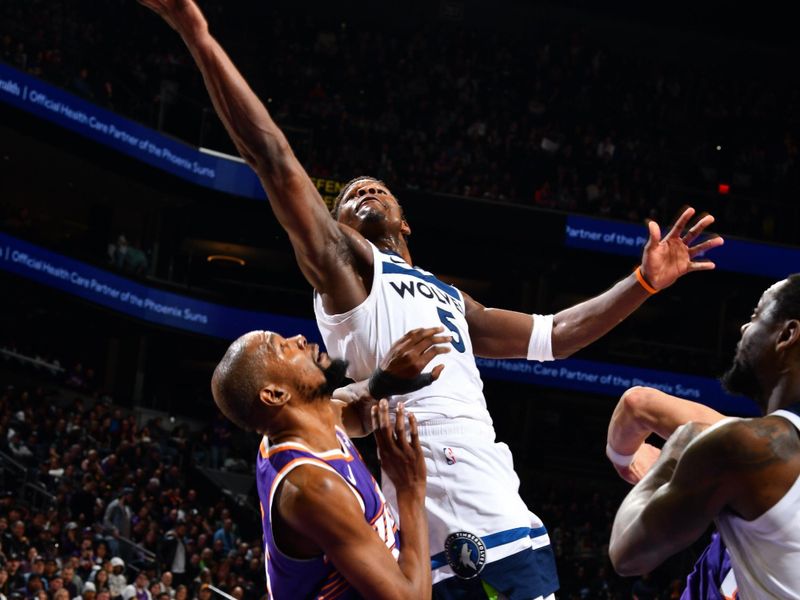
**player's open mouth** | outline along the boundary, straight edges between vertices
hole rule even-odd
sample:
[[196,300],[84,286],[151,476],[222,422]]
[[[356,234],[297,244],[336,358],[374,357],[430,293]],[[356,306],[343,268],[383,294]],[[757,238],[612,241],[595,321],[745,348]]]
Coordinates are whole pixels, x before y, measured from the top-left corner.
[[359,210],[368,202],[372,202],[376,203],[382,207],[383,205],[378,198],[377,198],[373,196],[367,196],[359,202],[357,209],[358,210]]

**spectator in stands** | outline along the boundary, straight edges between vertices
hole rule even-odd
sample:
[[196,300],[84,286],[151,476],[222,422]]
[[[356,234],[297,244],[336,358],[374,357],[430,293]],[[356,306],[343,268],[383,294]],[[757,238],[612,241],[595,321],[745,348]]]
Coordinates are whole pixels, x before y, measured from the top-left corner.
[[[86,464],[80,466],[84,472],[81,489],[73,494],[70,501],[70,507],[72,518],[79,523],[88,524],[93,520],[93,512],[97,495],[97,483],[92,473],[96,467],[99,468],[96,459],[91,462],[87,459]],[[97,453],[95,450],[94,454],[96,457]]]
[[107,540],[114,553],[125,558],[129,553],[126,543],[120,544],[117,538],[130,538],[132,512],[130,508],[130,503],[133,497],[133,488],[126,487],[121,490],[119,497],[110,503],[107,507],[104,515],[103,524],[112,537]]
[[70,600],[70,595],[67,589],[61,588],[52,595],[52,600]]
[[187,581],[188,556],[185,542],[186,530],[186,522],[183,520],[178,520],[173,528],[166,533],[162,542],[162,563],[167,566],[172,575],[172,579],[175,585],[179,586]]
[[109,591],[109,573],[106,569],[101,567],[95,570],[93,576],[92,580],[95,586],[98,593],[106,591]]
[[112,599],[113,600],[121,597],[123,589],[127,586],[127,580],[124,573],[125,563],[120,557],[113,557],[110,562],[112,572],[109,576],[108,580],[109,584],[109,592]]
[[62,550],[65,554],[70,555],[79,550],[80,541],[78,537],[79,526],[76,522],[70,521],[65,525],[61,543]]
[[175,592],[174,600],[188,600],[189,596],[188,589],[186,585],[177,585]]
[[43,577],[49,582],[56,576],[58,569],[58,564],[55,558],[51,556],[45,560],[44,572]]
[[212,591],[208,585],[209,584],[202,584],[199,589],[196,596],[195,595],[195,600],[211,600],[212,596]]
[[9,577],[8,572],[5,567],[0,566],[0,600],[8,600],[7,596],[9,592],[8,585],[9,581]]
[[152,580],[148,579],[149,585],[148,589],[150,593],[152,600],[157,600],[160,594],[159,587],[159,582],[157,578]]
[[219,541],[221,541],[223,554],[227,556],[229,552],[234,549],[236,541],[233,530],[233,520],[229,517],[224,519],[222,527],[221,527],[214,533],[213,540],[215,544]]
[[133,583],[126,586],[122,592],[122,600],[153,600],[151,593],[148,588],[149,586],[149,581],[145,572],[140,570]]
[[34,574],[29,574],[25,587],[25,592],[26,596],[31,597],[37,596],[39,592],[45,589],[42,581],[41,576]]
[[231,428],[229,423],[221,413],[216,413],[211,430],[211,467],[215,469],[224,469],[230,445],[231,433]]
[[87,581],[83,586],[82,590],[81,595],[72,600],[96,600],[97,590],[95,584],[89,581]]
[[175,590],[172,586],[173,580],[173,576],[171,571],[167,570],[162,573],[160,580],[157,582],[158,588],[158,594],[167,593],[170,598],[175,595]]
[[83,583],[80,578],[75,572],[74,568],[71,563],[64,566],[61,571],[61,576],[63,580],[63,587],[69,592],[70,598],[72,598],[78,595],[82,589]]
[[120,234],[117,238],[116,243],[109,244],[108,249],[109,262],[116,268],[123,271],[138,275],[144,275],[147,269],[148,263],[145,253],[137,247],[129,244],[125,234]]
[[34,457],[32,450],[25,443],[19,433],[13,431],[9,437],[8,446],[9,449],[14,458],[26,465],[31,465]]
[[44,576],[45,567],[44,560],[42,556],[37,555],[32,559],[30,567],[30,572],[26,575],[26,579],[34,575],[38,576],[42,580],[44,589],[47,589],[47,580]]
[[10,551],[7,555],[6,569],[8,578],[7,587],[9,594],[22,590],[25,586],[24,573],[20,568],[21,563],[17,554]]
[[6,544],[6,548],[14,555],[23,556],[30,544],[28,539],[25,534],[25,523],[21,520],[15,520],[11,528],[11,537]]

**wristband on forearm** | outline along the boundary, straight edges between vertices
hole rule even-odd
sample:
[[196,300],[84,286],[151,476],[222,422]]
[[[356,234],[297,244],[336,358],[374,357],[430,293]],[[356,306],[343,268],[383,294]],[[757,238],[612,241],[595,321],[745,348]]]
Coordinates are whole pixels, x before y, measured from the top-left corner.
[[616,452],[607,442],[606,449],[606,454],[612,463],[621,468],[626,468],[630,466],[634,460],[635,454],[626,455]]
[[426,373],[422,373],[413,378],[406,378],[398,377],[387,372],[378,367],[373,373],[369,380],[368,387],[371,396],[376,400],[396,395],[407,394],[422,388],[433,382],[433,376],[430,372]]
[[637,280],[642,287],[651,295],[657,293],[659,290],[655,288],[646,280],[642,271],[641,266],[638,266],[634,272]]

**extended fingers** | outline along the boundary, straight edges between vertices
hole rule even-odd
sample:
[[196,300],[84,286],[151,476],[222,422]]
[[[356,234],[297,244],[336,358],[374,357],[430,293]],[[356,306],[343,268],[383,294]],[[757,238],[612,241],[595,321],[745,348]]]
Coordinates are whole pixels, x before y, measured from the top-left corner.
[[661,239],[661,232],[660,227],[656,221],[650,219],[647,223],[650,237],[650,242],[657,245]]
[[418,432],[417,421],[415,416],[412,412],[408,417],[410,434],[411,442],[411,447],[416,451],[421,452],[421,448],[420,443]]
[[713,223],[715,219],[712,215],[706,214],[699,219],[687,232],[682,239],[687,246],[691,244],[705,229],[707,227]]
[[693,261],[689,262],[689,271],[700,271],[711,270],[715,269],[715,263],[711,261],[707,260],[701,261]]
[[434,345],[436,346],[431,346],[421,354],[421,357],[424,362],[423,364],[427,364],[433,357],[438,355],[450,352],[451,347],[443,345]]
[[421,352],[429,346],[437,344],[444,344],[448,343],[452,340],[452,336],[448,334],[435,335],[440,333],[443,328],[439,327],[430,333],[416,340],[413,348]]
[[687,207],[675,223],[670,231],[664,238],[664,240],[679,236],[691,218],[695,213],[695,209],[691,207]]
[[709,250],[720,246],[724,244],[724,238],[717,236],[698,244],[694,246],[689,249],[689,254],[690,258],[694,258],[696,256],[704,253]]
[[447,344],[452,341],[452,335],[439,335],[437,336],[431,336],[424,338],[417,343],[415,349],[421,351],[431,346]]
[[376,433],[376,440],[383,448],[388,449],[393,436],[391,422],[389,418],[388,401],[382,398],[378,404],[372,407],[372,414],[373,426]]
[[435,326],[437,327],[425,328],[420,328],[412,330],[407,334],[409,340],[416,344],[434,336],[444,330],[444,326]]
[[406,413],[404,404],[401,401],[397,406],[397,410],[395,422],[395,427],[396,443],[401,449],[406,450],[409,446],[405,431],[406,423]]

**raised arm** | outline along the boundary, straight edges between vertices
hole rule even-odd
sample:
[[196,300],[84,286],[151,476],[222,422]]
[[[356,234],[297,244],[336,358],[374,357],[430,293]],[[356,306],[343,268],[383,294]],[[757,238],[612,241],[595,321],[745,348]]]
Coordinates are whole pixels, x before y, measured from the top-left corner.
[[630,483],[637,483],[649,470],[659,455],[658,449],[644,442],[653,432],[666,440],[680,426],[692,421],[713,424],[725,416],[702,404],[682,399],[653,388],[636,386],[627,390],[621,397],[610,419],[607,437],[607,453],[613,465],[621,477]]
[[[603,336],[626,318],[652,294],[671,285],[680,277],[690,272],[713,269],[714,263],[707,260],[692,260],[697,256],[724,243],[720,236],[692,245],[694,241],[715,219],[710,215],[703,216],[682,236],[683,231],[694,214],[694,209],[688,207],[663,239],[659,227],[653,220],[649,224],[649,239],[644,249],[641,266],[638,270],[620,281],[606,291],[584,302],[556,313],[553,317],[551,338],[553,358],[565,358]],[[475,355],[497,358],[527,358],[533,326],[532,315],[511,311],[487,308],[467,296],[466,301],[466,313]]]
[[[289,235],[301,269],[310,283],[320,292],[327,293],[331,291],[347,304],[355,306],[365,297],[364,287],[356,275],[350,259],[353,252],[371,264],[372,256],[359,236],[351,231],[345,232],[332,218],[318,192],[292,151],[285,136],[219,44],[210,34],[205,17],[193,0],[138,0],[158,14],[180,34],[200,70],[217,113],[241,155],[259,176],[276,217]],[[348,298],[348,287],[356,287],[350,293],[354,298]]]
[[426,517],[424,510],[425,486],[425,466],[413,416],[409,416],[410,442],[406,434],[404,409],[399,408],[395,426],[389,420],[388,405],[384,399],[375,415],[379,431],[377,438],[384,469],[392,479],[398,491],[398,507],[402,531],[402,544],[397,562],[382,540],[364,518],[363,512],[353,493],[339,476],[312,466],[299,466],[288,475],[277,499],[279,513],[289,526],[294,540],[303,539],[310,547],[311,555],[323,553],[362,597],[383,600],[414,598],[425,600],[431,598],[431,578]]

